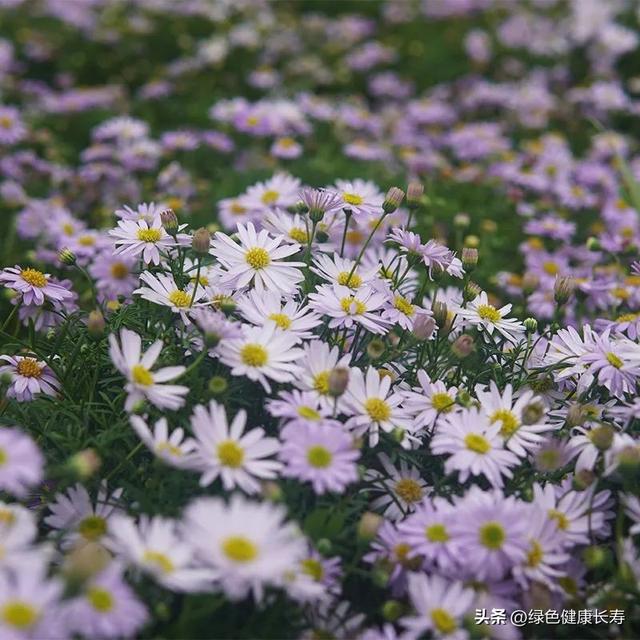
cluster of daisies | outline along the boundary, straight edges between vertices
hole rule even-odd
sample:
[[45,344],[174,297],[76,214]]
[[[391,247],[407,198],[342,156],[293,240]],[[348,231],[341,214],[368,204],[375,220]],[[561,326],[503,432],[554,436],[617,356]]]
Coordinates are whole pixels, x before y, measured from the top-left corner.
[[[640,371],[640,344],[621,330],[539,324],[534,318],[519,319],[470,279],[480,259],[477,249],[466,247],[458,258],[447,246],[409,229],[422,214],[423,186],[413,181],[405,192],[394,186],[384,195],[372,181],[340,181],[321,189],[307,187],[291,175],[281,173],[220,204],[222,222],[230,232],[187,229],[172,210],[149,203],[117,209],[111,230],[76,230],[93,238],[94,252],[80,253],[62,243],[55,216],[41,239],[63,267],[90,281],[95,310],[88,315],[85,328],[108,354],[110,372],[103,383],[140,443],[125,456],[157,460],[159,473],[196,478],[174,517],[141,511],[107,473],[91,494],[82,483],[56,489],[43,504],[28,501],[45,480],[47,462],[38,445],[47,434],[30,433],[29,406],[66,404],[67,359],[33,341],[3,360],[0,370],[7,400],[23,422],[0,428],[0,487],[16,500],[1,505],[0,629],[11,638],[134,637],[151,619],[146,580],[169,592],[222,594],[230,603],[250,599],[256,607],[268,607],[276,591],[294,602],[307,633],[332,633],[340,637],[467,637],[471,634],[519,636],[516,627],[477,627],[474,609],[563,608],[609,595],[615,585],[605,577],[595,585],[589,579],[615,548],[617,566],[640,578],[640,560],[632,536],[640,527],[640,503],[627,482],[637,470],[639,446],[632,427],[640,409],[635,399]],[[4,268],[0,280],[12,294],[13,309],[1,331],[24,326],[54,338],[78,313],[72,283],[31,267]],[[314,536],[307,523],[317,500],[336,507],[348,498],[355,506],[341,526],[357,535],[358,547]],[[387,594],[384,629],[350,603],[349,579],[356,569]],[[557,275],[553,288],[557,319],[575,294],[575,282]],[[96,450],[75,461],[89,479],[96,471]],[[127,328],[127,314],[137,311],[143,322]],[[202,375],[211,376],[205,387],[193,384]]]

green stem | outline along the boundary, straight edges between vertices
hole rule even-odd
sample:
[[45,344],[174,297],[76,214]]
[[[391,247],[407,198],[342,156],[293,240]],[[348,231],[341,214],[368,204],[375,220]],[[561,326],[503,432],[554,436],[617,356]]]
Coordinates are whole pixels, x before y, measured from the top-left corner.
[[344,252],[346,237],[352,214],[351,210],[347,209],[344,209],[345,215],[345,223],[341,242],[340,257],[344,257]]
[[200,276],[202,260],[199,256],[198,261],[196,274],[195,283],[191,299],[188,307],[192,307],[195,300],[196,296],[197,289],[200,284]]

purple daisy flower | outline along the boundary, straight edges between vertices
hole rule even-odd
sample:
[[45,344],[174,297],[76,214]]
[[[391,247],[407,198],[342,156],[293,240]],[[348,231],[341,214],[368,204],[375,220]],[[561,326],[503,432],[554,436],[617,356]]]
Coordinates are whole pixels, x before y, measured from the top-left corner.
[[72,298],[73,294],[69,290],[53,281],[50,275],[32,268],[23,268],[16,265],[16,267],[8,267],[2,270],[0,274],[0,283],[2,283],[7,287],[15,290],[22,295],[22,301],[28,305],[34,303],[41,306],[47,299],[53,302],[60,302]]
[[27,494],[28,489],[40,483],[43,477],[44,458],[32,438],[15,428],[1,427],[0,432],[0,489],[21,498]]

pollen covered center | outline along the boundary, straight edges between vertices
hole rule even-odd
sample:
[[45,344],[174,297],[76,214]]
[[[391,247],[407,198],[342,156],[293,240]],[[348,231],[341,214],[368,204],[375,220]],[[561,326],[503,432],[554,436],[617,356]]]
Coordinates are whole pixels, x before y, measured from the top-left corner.
[[103,517],[96,515],[91,515],[82,520],[79,525],[78,530],[83,537],[88,540],[96,540],[102,537],[107,531],[107,525],[106,521]]
[[20,276],[28,283],[35,287],[42,288],[46,286],[47,282],[47,278],[44,273],[38,270],[30,268],[28,268],[21,271]]
[[395,493],[403,500],[408,503],[412,503],[420,501],[423,496],[423,492],[422,488],[418,482],[411,478],[403,478],[396,483],[394,489]]
[[366,306],[362,301],[358,300],[353,296],[349,296],[344,298],[340,302],[340,304],[342,311],[350,315],[363,315],[366,311]]
[[277,326],[281,329],[285,330],[289,329],[292,323],[291,319],[285,314],[281,313],[273,313],[268,316],[270,320],[273,320]]
[[468,449],[477,453],[482,454],[486,454],[491,448],[490,444],[487,439],[483,436],[479,434],[475,433],[470,433],[465,436],[464,442],[467,448]]
[[385,401],[380,398],[373,397],[366,400],[364,407],[366,412],[373,421],[380,422],[388,420],[391,414],[390,406]]
[[163,553],[150,550],[146,550],[142,559],[149,564],[153,565],[159,569],[164,573],[172,573],[175,568],[173,563],[167,555]]
[[32,358],[24,358],[18,362],[16,366],[17,371],[21,376],[31,378],[40,378],[42,374],[42,368],[36,360]]
[[146,368],[142,364],[137,364],[132,367],[131,371],[132,377],[134,382],[139,385],[148,386],[152,385],[154,381],[152,373]]
[[506,409],[500,409],[491,414],[491,422],[494,423],[500,420],[501,424],[500,435],[504,438],[509,438],[515,433],[516,433],[520,426],[520,422],[513,412]]
[[447,393],[443,392],[436,392],[431,397],[431,403],[433,407],[439,412],[443,413],[447,413],[451,411],[454,405],[454,401]]
[[258,270],[263,269],[269,265],[271,261],[269,254],[263,247],[255,247],[248,250],[245,255],[245,260],[253,269]]
[[261,344],[249,343],[242,348],[240,354],[241,359],[244,364],[251,367],[262,367],[268,362],[268,352]]
[[176,290],[168,296],[169,301],[176,307],[186,307],[190,306],[191,298],[192,296],[188,293],[184,291],[180,290]]
[[250,540],[243,536],[231,536],[222,541],[222,549],[225,555],[231,560],[238,563],[245,563],[254,560],[258,554],[258,547]]
[[309,448],[307,452],[307,461],[312,467],[319,468],[327,468],[331,464],[333,457],[332,453],[326,448],[320,445],[314,445]]
[[112,610],[114,603],[112,595],[107,590],[95,587],[88,589],[87,598],[95,610],[102,612],[107,612]]
[[338,284],[354,289],[358,288],[362,283],[362,279],[356,272],[352,273],[345,271],[338,273],[337,280]]
[[237,468],[241,466],[244,460],[244,451],[234,440],[226,440],[221,442],[217,446],[217,455],[222,465],[233,468]]
[[137,237],[139,241],[145,242],[154,243],[159,241],[162,236],[162,231],[158,228],[150,228],[148,229],[139,229],[137,233]]
[[505,540],[505,530],[499,522],[488,522],[480,528],[479,537],[480,543],[491,550],[496,550],[501,548]]
[[38,612],[34,607],[25,601],[17,600],[11,600],[2,607],[1,618],[8,625],[17,629],[27,629],[35,624],[38,618]]
[[356,206],[360,205],[364,202],[364,198],[358,194],[347,192],[343,192],[343,199],[345,203]]
[[486,320],[492,323],[495,323],[501,320],[501,316],[498,310],[492,305],[486,304],[478,305],[477,312],[481,319]]

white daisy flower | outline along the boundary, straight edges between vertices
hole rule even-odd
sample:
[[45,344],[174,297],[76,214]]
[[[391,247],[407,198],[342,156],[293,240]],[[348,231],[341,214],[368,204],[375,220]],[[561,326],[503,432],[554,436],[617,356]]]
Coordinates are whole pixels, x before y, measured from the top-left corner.
[[109,531],[109,521],[117,513],[121,511],[116,505],[123,492],[121,488],[114,490],[110,496],[107,491],[106,483],[102,482],[96,502],[92,503],[91,499],[86,489],[79,483],[69,489],[64,493],[57,493],[48,506],[51,514],[43,520],[52,529],[64,532],[62,543],[64,547],[72,547],[77,541],[88,542],[100,542]]
[[233,376],[246,376],[251,380],[259,382],[269,394],[271,390],[269,379],[280,383],[291,382],[300,372],[300,367],[295,363],[303,354],[302,350],[294,347],[297,342],[297,337],[281,332],[274,323],[269,326],[259,327],[251,327],[244,325],[243,330],[244,336],[240,339],[232,339],[220,344],[218,350],[221,362],[230,367]]
[[258,428],[245,432],[247,414],[243,409],[237,413],[229,426],[224,406],[211,401],[208,407],[197,405],[191,418],[191,424],[196,440],[196,453],[191,468],[201,471],[200,486],[208,486],[219,476],[226,491],[230,491],[237,486],[247,493],[256,493],[261,486],[255,479],[274,479],[282,466],[277,460],[264,459],[275,454],[281,448],[278,439],[266,437],[263,428]]
[[352,369],[348,388],[344,396],[342,408],[347,415],[351,416],[347,423],[347,427],[351,428],[356,435],[360,436],[368,432],[370,446],[374,446],[379,442],[379,429],[388,433],[396,429],[408,430],[412,427],[409,417],[401,407],[403,396],[399,393],[391,391],[391,378],[387,375],[382,375],[373,367],[369,367],[365,375],[360,369]]
[[179,468],[183,468],[189,465],[195,445],[193,438],[185,438],[184,430],[178,426],[170,435],[166,418],[162,418],[156,421],[152,432],[146,422],[139,416],[131,415],[129,419],[132,426],[144,444],[153,452],[155,456],[172,466]]
[[188,387],[177,385],[169,385],[164,383],[174,379],[186,371],[184,366],[165,367],[152,372],[151,369],[158,358],[164,343],[160,340],[155,341],[143,355],[141,351],[141,337],[133,331],[123,328],[120,332],[120,344],[113,334],[109,335],[110,355],[115,367],[127,378],[128,382],[125,388],[128,394],[124,409],[129,411],[139,402],[146,399],[158,408],[176,410],[185,403],[184,397],[189,391]]
[[174,313],[179,313],[186,325],[191,323],[187,315],[188,311],[205,295],[205,291],[203,287],[198,287],[198,289],[194,294],[194,286],[190,284],[184,289],[178,287],[172,275],[166,273],[154,275],[150,272],[146,271],[140,275],[140,279],[147,285],[137,289],[132,293],[140,295],[144,299],[159,305],[170,307]]
[[362,286],[370,283],[375,280],[378,270],[378,265],[366,267],[359,265],[354,268],[355,264],[355,260],[341,257],[337,254],[330,256],[323,254],[319,254],[314,260],[311,270],[325,280],[332,284],[336,284],[356,290]]
[[399,469],[394,466],[386,454],[382,453],[377,455],[385,473],[372,468],[367,471],[364,478],[367,481],[373,483],[364,490],[382,494],[371,502],[370,506],[372,510],[381,511],[385,517],[395,521],[403,519],[407,514],[415,510],[416,506],[429,494],[428,484],[422,479],[418,470],[414,467],[409,466],[405,459],[400,459]]
[[45,549],[34,547],[33,544],[37,535],[37,524],[33,513],[28,509],[20,505],[0,502],[0,569],[20,571],[31,565],[41,563],[43,559],[43,553],[49,553]]
[[266,181],[257,183],[248,188],[242,200],[250,209],[258,211],[265,211],[278,207],[285,208],[294,205],[298,200],[301,183],[300,179],[294,177],[287,173],[279,172]]
[[151,518],[142,515],[138,523],[128,516],[116,515],[110,519],[109,535],[105,543],[108,548],[119,556],[126,562],[135,566],[149,574],[162,585],[172,590],[184,592],[210,591],[216,574],[209,569],[193,567],[194,552],[190,545],[186,544],[179,532],[179,526],[176,521],[158,516]]
[[273,237],[265,229],[257,233],[253,224],[249,222],[246,226],[239,224],[237,228],[239,243],[234,242],[227,234],[216,232],[210,253],[215,256],[225,269],[221,279],[222,283],[232,283],[238,290],[251,284],[259,291],[266,290],[278,291],[282,293],[292,293],[296,291],[298,283],[304,279],[302,271],[298,268],[306,265],[302,262],[288,262],[283,259],[298,252],[301,246],[297,244],[283,244],[284,240],[283,236]]
[[231,497],[229,505],[219,498],[204,497],[194,500],[186,509],[183,533],[185,540],[195,549],[197,558],[205,567],[213,569],[217,573],[221,588],[230,599],[239,600],[251,592],[259,602],[267,585],[280,586],[286,573],[295,571],[300,561],[305,557],[307,544],[303,536],[293,524],[284,522],[285,509],[268,502],[252,502],[236,494]]
[[415,423],[416,427],[429,429],[436,425],[439,417],[443,415],[461,410],[460,406],[456,404],[457,388],[453,386],[448,388],[442,380],[433,382],[425,370],[419,370],[417,376],[420,386],[405,392],[404,408],[410,413],[415,415]]
[[416,616],[401,618],[400,623],[407,628],[410,638],[422,637],[426,631],[431,632],[435,638],[449,638],[453,640],[461,640],[468,637],[463,625],[463,617],[470,612],[475,599],[475,593],[473,589],[464,587],[462,582],[450,580],[437,574],[429,576],[423,573],[410,573],[408,577],[409,597],[416,611]]
[[383,211],[382,206],[384,199],[384,195],[374,183],[360,179],[356,179],[352,181],[336,180],[336,186],[327,188],[335,192],[341,197],[343,204],[343,208],[351,210],[356,216],[380,216]]
[[547,431],[554,429],[553,425],[537,422],[527,425],[523,416],[524,411],[530,404],[541,401],[534,396],[534,391],[526,391],[520,394],[518,398],[513,398],[512,386],[508,383],[501,394],[495,382],[491,381],[489,391],[483,391],[481,387],[476,389],[476,395],[484,411],[488,416],[492,424],[497,423],[500,427],[500,434],[504,440],[506,448],[512,451],[521,458],[525,458],[545,441],[545,437],[541,435]]
[[254,290],[237,300],[238,310],[248,322],[258,326],[264,326],[272,321],[281,330],[292,335],[299,341],[312,337],[312,329],[320,324],[321,320],[310,308],[290,299],[283,300],[279,293],[266,291],[260,292]]
[[117,227],[108,233],[115,238],[116,249],[113,254],[119,254],[137,256],[141,255],[144,264],[153,264],[158,265],[160,261],[160,251],[165,252],[176,246],[176,240],[165,231],[159,215],[149,223],[145,219],[133,220],[120,220]]
[[456,311],[458,316],[462,317],[469,324],[483,328],[490,336],[496,330],[507,340],[513,343],[517,343],[520,337],[524,334],[525,330],[524,325],[520,322],[514,319],[507,319],[506,317],[510,311],[512,306],[511,304],[504,305],[498,309],[489,303],[486,292],[481,292],[474,300],[469,303],[467,308],[460,307]]
[[310,305],[317,313],[331,317],[329,328],[350,328],[357,324],[361,325],[371,333],[382,334],[387,332],[391,323],[376,313],[384,307],[386,302],[386,296],[369,287],[363,287],[354,291],[345,286],[337,285],[322,285],[317,288],[317,292],[309,295]]

